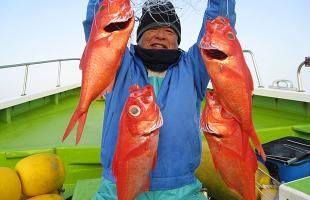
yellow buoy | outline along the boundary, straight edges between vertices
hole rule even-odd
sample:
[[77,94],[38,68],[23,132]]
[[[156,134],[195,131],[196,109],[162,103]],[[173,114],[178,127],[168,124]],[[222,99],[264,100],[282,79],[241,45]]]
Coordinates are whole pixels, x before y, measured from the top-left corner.
[[35,196],[50,193],[56,190],[62,186],[64,182],[65,173],[64,169],[64,165],[60,158],[57,155],[49,153],[44,153],[40,154],[37,154],[29,156],[21,160],[17,163],[15,168],[20,177],[22,187],[22,191],[24,195],[31,196]]
[[65,199],[61,196],[56,194],[43,194],[45,195],[41,195],[37,196],[27,199],[28,200],[63,200]]
[[0,200],[19,200],[21,195],[21,183],[19,178],[17,174],[13,169],[6,167],[0,167]]
[[256,181],[263,185],[266,184],[264,185],[269,185],[271,183],[271,179],[269,173],[269,172],[265,165],[259,161],[258,162],[258,168],[255,175]]

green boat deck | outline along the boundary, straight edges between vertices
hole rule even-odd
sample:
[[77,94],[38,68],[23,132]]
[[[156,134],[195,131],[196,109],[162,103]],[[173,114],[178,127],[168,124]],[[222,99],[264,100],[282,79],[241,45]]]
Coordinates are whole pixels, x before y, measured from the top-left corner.
[[[104,102],[101,100],[96,101],[91,105],[82,138],[79,144],[75,146],[75,128],[71,133],[67,139],[62,143],[62,137],[70,119],[75,109],[79,99],[79,89],[65,92],[58,94],[59,101],[55,102],[55,95],[29,102],[9,108],[9,110],[0,110],[0,138],[0,166],[5,166],[13,168],[18,161],[23,158],[32,154],[45,152],[54,153],[61,157],[65,165],[66,174],[65,189],[65,198],[72,196],[76,181],[80,179],[91,178],[97,178],[101,176],[102,170],[100,163],[100,153],[101,133],[103,122]],[[7,115],[8,111],[11,118],[8,123],[3,116]]]
[[[10,123],[5,123],[4,121],[0,121],[0,150],[22,150],[32,148],[53,148],[56,146],[70,146],[75,145],[75,132],[74,130],[63,144],[61,141],[62,137],[70,119],[75,109],[79,99],[79,90],[64,92],[57,105],[49,99],[51,98],[40,99],[22,104],[11,108],[12,119]],[[99,146],[101,139],[101,131],[103,123],[103,119],[104,105],[103,101],[95,101],[90,108],[82,139],[78,146]]]
[[[79,144],[75,146],[75,129],[63,144],[61,141],[62,137],[79,99],[79,88],[73,90],[54,95],[29,102],[23,104],[0,110],[0,166],[6,166],[14,168],[17,161],[24,157],[35,153],[44,152],[52,152],[57,154],[61,157],[65,164],[66,173],[65,190],[65,197],[70,197],[73,193],[74,187],[77,181],[81,179],[87,179],[98,178],[101,176],[100,155],[101,132],[103,124],[104,100],[98,100],[93,102],[90,108],[82,138]],[[263,143],[286,136],[298,136],[306,139],[310,139],[310,103],[286,100],[260,96],[254,96],[253,101],[253,118],[256,130],[261,141]],[[206,146],[206,142],[203,138],[203,145]],[[10,120],[7,120],[9,115]]]

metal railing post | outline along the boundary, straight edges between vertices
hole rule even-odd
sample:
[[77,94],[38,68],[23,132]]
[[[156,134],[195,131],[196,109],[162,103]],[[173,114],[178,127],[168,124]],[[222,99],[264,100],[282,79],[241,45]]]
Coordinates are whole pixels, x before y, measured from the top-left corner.
[[27,63],[25,67],[25,72],[24,79],[23,88],[21,96],[25,96],[26,94],[27,82],[28,76],[28,72],[29,66]]
[[60,87],[60,83],[61,69],[61,61],[59,61],[58,72],[57,84],[56,87]]
[[301,69],[303,66],[304,64],[306,68],[307,67],[310,67],[310,57],[305,57],[305,61],[302,62],[299,66],[297,72],[298,89],[298,92],[304,92],[301,80],[301,76],[300,73]]
[[62,59],[50,60],[34,62],[30,62],[17,64],[9,65],[4,65],[0,66],[0,69],[3,69],[12,68],[25,66],[25,73],[24,77],[23,88],[21,96],[25,96],[26,94],[27,86],[28,74],[29,66],[32,65],[44,64],[46,63],[59,62],[58,68],[58,72],[57,83],[56,87],[60,87],[61,70],[62,66],[61,67],[61,62],[68,61],[78,61],[81,59],[79,58],[69,58],[67,59]]
[[252,59],[252,60],[254,67],[256,75],[258,82],[259,85],[258,86],[259,88],[263,88],[262,82],[260,76],[257,64],[255,58],[254,53],[252,51],[248,50],[243,50],[244,53],[249,53]]

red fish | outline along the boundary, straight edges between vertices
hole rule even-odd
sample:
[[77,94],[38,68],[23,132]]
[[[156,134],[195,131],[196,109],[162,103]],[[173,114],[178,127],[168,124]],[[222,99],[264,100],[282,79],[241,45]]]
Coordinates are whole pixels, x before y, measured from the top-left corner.
[[246,200],[255,200],[255,174],[257,167],[257,160],[254,152],[250,144],[250,138],[256,149],[263,159],[266,157],[255,131],[252,119],[252,104],[253,82],[250,72],[246,64],[240,44],[227,18],[223,17],[219,17],[214,20],[207,22],[206,33],[200,44],[201,53],[211,79],[213,87],[213,92],[207,92],[206,97],[206,105],[201,117],[201,127],[208,142],[215,168],[220,174],[227,186],[238,193]]
[[[226,112],[218,101],[215,93],[208,91],[206,95],[206,104],[201,117],[201,127],[208,142],[214,165],[216,170],[221,176],[226,185],[240,195],[246,200],[256,200],[255,189],[255,174],[257,167],[257,159],[249,143],[244,147],[242,144],[242,131],[239,123],[231,114]],[[245,159],[240,156],[240,152],[243,148],[247,148],[245,156]]]
[[153,88],[150,84],[140,89],[136,84],[130,87],[130,94],[126,102],[120,118],[118,139],[112,165],[112,172],[116,179],[116,185],[118,197],[119,200],[132,200],[141,193],[149,190],[150,184],[150,179],[149,174],[151,170],[155,168],[156,164],[158,141],[159,137],[159,129],[163,123],[162,115],[155,101],[155,97]]
[[89,39],[83,53],[80,63],[80,68],[82,71],[82,84],[79,104],[78,105],[74,113],[64,134],[62,141],[66,139],[78,121],[78,124],[76,140],[76,144],[78,144],[82,134],[86,119],[88,110],[91,102],[103,93],[110,91],[114,83],[115,76],[120,65],[121,59],[134,26],[134,17],[129,0],[116,0],[114,1],[102,1],[98,11],[96,14],[93,22]]
[[201,53],[211,79],[212,85],[218,101],[225,111],[231,115],[240,125],[242,133],[241,135],[242,145],[242,150],[240,151],[244,159],[247,154],[249,139],[250,137],[259,154],[260,154],[264,160],[266,156],[257,136],[254,127],[252,119],[252,103],[253,83],[251,75],[244,58],[241,46],[232,27],[230,26],[229,19],[220,16],[212,21],[207,21],[206,33],[202,39],[200,45]]

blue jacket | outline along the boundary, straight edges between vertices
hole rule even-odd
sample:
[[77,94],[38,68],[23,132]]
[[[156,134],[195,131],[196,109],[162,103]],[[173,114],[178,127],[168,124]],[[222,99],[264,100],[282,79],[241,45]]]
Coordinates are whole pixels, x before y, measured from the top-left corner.
[[[198,47],[199,42],[205,32],[205,22],[209,19],[213,19],[219,15],[223,15],[230,18],[233,27],[235,23],[235,0],[208,0],[208,7],[205,12],[203,23],[197,42],[187,52],[183,52],[177,63],[170,66],[167,71],[157,97],[157,102],[163,115],[163,126],[160,130],[160,135],[157,156],[157,161],[155,170],[151,174],[151,190],[161,190],[177,188],[192,183],[196,180],[194,172],[200,163],[201,155],[201,136],[199,127],[201,103],[204,97],[209,78]],[[121,65],[116,77],[116,81],[112,92],[106,95],[106,103],[104,117],[104,122],[101,147],[101,160],[103,168],[103,177],[111,181],[116,182],[112,173],[112,162],[117,140],[118,129],[120,117],[124,104],[129,94],[129,87],[133,84],[137,84],[141,87],[145,86],[148,82],[147,72],[140,58],[135,55],[133,46],[129,49],[127,48],[124,54]],[[87,16],[84,22],[85,38],[88,39],[91,25],[94,15],[95,4],[96,0],[90,0],[88,5]]]

